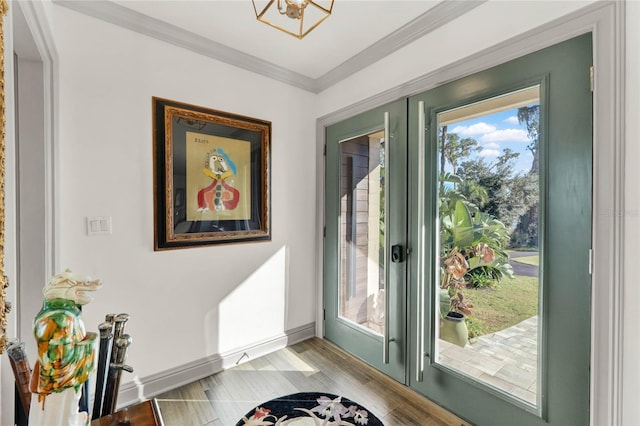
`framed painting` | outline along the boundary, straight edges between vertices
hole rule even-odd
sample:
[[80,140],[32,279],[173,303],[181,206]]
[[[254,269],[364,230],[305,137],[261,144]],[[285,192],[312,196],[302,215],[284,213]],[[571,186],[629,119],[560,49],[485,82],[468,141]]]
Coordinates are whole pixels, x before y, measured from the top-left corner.
[[233,243],[270,240],[270,156],[271,122],[164,99],[153,97],[154,183],[155,251],[225,243]]

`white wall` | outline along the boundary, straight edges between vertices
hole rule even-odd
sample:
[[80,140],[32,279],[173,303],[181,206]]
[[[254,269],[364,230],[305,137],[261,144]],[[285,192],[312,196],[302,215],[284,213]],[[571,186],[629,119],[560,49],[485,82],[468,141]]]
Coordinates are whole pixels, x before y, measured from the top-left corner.
[[[105,286],[95,294],[95,300],[85,308],[83,316],[87,328],[95,331],[107,312],[131,314],[127,329],[133,338],[128,358],[136,373],[123,375],[123,383],[153,375],[208,357],[281,335],[285,331],[315,322],[314,274],[315,158],[310,154],[314,147],[314,95],[54,5],[48,5],[48,15],[59,58],[58,150],[59,200],[59,269],[68,268],[102,279]],[[153,251],[152,95],[272,121],[272,241],[160,252]],[[113,234],[109,236],[87,237],[85,219],[89,216],[112,216]],[[45,283],[22,283],[40,287]]]

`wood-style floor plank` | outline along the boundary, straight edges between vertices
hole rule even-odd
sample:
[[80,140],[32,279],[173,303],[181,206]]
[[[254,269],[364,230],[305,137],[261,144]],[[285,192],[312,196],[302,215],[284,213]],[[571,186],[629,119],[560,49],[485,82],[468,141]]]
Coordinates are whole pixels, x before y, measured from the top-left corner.
[[[182,426],[200,426],[212,423],[219,418],[199,382],[195,382],[173,390],[163,394],[162,400],[158,402],[161,414],[169,418],[183,418]],[[183,416],[188,411],[189,416]]]
[[469,424],[413,391],[348,354],[324,339],[313,338],[262,357],[251,360],[232,368],[156,397],[166,426],[232,426],[256,406],[273,398],[299,392],[324,392],[343,396],[359,403],[381,419],[386,426],[468,426]]

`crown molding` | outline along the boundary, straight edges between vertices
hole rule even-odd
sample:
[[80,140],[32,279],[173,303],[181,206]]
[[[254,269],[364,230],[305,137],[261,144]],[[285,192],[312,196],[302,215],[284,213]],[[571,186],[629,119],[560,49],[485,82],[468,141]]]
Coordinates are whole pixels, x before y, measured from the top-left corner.
[[488,0],[444,0],[424,13],[397,30],[391,33],[317,79],[318,93],[328,88],[356,72],[374,63],[414,41],[439,28],[486,2]]
[[101,20],[209,57],[226,63],[308,91],[315,92],[316,84],[314,79],[308,77],[285,68],[232,48],[210,39],[157,19],[132,10],[111,1],[102,0],[96,1],[60,0],[54,0],[54,4],[60,5],[75,11]]
[[406,45],[448,23],[482,4],[488,0],[444,0],[404,26],[381,39],[372,45],[318,78],[314,79],[280,66],[232,48],[210,39],[132,10],[108,0],[89,1],[75,0],[53,0],[54,4],[63,6],[72,10],[203,55],[313,93],[319,93],[356,72],[376,62]]

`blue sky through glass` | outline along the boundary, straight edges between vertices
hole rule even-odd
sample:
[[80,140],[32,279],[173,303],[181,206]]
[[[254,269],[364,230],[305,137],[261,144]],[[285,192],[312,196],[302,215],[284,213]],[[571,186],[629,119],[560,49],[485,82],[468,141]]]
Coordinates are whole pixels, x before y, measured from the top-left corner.
[[[481,147],[480,151],[471,153],[470,158],[475,159],[481,157],[488,163],[493,163],[497,157],[501,155],[504,149],[508,148],[520,154],[514,163],[514,172],[518,174],[526,174],[531,168],[533,156],[526,148],[531,141],[528,136],[526,125],[518,123],[517,114],[517,108],[508,110],[454,123],[448,125],[448,133],[457,133],[461,139],[469,137],[475,139]],[[448,163],[447,170],[451,167]]]

